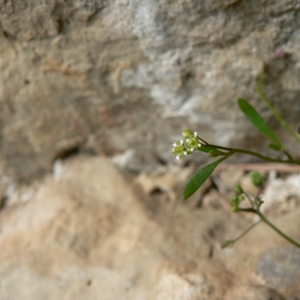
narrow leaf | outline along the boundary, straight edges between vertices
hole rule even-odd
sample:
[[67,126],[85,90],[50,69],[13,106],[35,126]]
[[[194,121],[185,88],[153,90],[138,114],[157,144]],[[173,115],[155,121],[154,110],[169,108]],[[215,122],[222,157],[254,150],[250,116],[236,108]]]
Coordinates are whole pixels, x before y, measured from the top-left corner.
[[[224,152],[216,149],[215,147],[207,146],[203,144],[202,144],[200,148],[199,148],[196,150],[206,153],[208,153],[210,158],[215,157],[219,155],[227,155],[227,152]],[[213,154],[212,156],[209,154]]]
[[185,200],[189,198],[194,192],[200,188],[200,187],[213,172],[216,167],[224,160],[230,156],[231,155],[228,155],[216,161],[205,166],[196,173],[190,180],[185,187],[183,193],[183,199]]
[[271,143],[267,146],[270,148],[276,151],[280,151],[282,149],[281,145]]
[[260,115],[246,100],[242,99],[238,99],[238,105],[240,109],[245,115],[259,131],[269,138],[273,143],[273,146],[276,145],[277,149],[281,149],[282,145],[280,141],[275,135]]
[[200,148],[197,149],[202,152],[209,153],[209,151],[210,151],[216,148],[208,146],[207,146],[203,144],[202,144]]
[[208,156],[211,158],[218,157],[216,156],[221,156],[221,155],[223,156],[227,154],[226,152],[223,152],[219,150],[214,148],[215,149],[213,149],[208,152]]

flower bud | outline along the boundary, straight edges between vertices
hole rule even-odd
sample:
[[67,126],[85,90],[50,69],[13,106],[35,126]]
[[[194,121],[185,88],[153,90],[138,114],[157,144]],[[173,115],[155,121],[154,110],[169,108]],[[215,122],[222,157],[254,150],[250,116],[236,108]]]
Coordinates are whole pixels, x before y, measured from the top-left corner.
[[173,143],[173,145],[174,146],[171,150],[172,153],[174,154],[178,154],[184,151],[185,151],[185,147],[183,143],[182,145],[181,142],[177,142]]
[[262,174],[260,172],[256,171],[252,171],[250,174],[250,178],[253,185],[258,186],[262,185],[264,178]]
[[198,138],[192,137],[188,138],[185,141],[185,143],[187,147],[197,149],[198,147]]
[[234,212],[238,212],[239,210],[239,209],[237,205],[232,205],[231,207],[231,211]]
[[237,195],[239,195],[243,193],[243,190],[241,186],[239,185],[237,185],[234,190]]
[[238,197],[238,201],[241,202],[245,200],[245,196],[242,194],[241,193]]
[[192,132],[190,131],[192,130],[187,129],[183,131],[182,134],[183,138],[185,139],[191,137],[193,137],[194,136]]
[[236,196],[232,196],[230,200],[230,203],[233,204],[237,204],[239,201],[238,197],[235,195]]

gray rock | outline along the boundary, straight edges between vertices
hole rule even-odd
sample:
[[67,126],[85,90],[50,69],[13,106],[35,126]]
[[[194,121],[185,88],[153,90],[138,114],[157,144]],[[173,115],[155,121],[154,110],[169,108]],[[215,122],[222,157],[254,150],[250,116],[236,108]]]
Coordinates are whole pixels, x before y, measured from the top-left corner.
[[293,291],[300,291],[299,279],[300,273],[300,250],[296,248],[286,247],[279,247],[271,250],[267,253],[261,257],[257,265],[256,273],[261,276],[268,286],[272,288],[280,290],[281,289]]
[[[269,65],[265,91],[276,107],[293,126],[299,123],[299,87],[297,80],[299,69],[299,2],[295,0],[273,1],[200,1],[194,0],[162,1],[118,0],[114,1],[98,0],[79,0],[68,2],[58,0],[31,1],[1,1],[0,6],[0,127],[0,173],[18,180],[29,182],[51,170],[52,161],[76,149],[80,152],[93,152],[110,156],[122,154],[128,149],[145,149],[145,161],[149,153],[165,162],[174,161],[168,152],[172,142],[180,137],[180,132],[187,127],[196,130],[206,139],[213,143],[262,149],[266,144],[237,109],[235,101],[239,96],[251,100],[269,121],[270,117],[255,93],[256,80],[265,62]],[[283,139],[287,139],[286,134],[271,122],[272,126]],[[206,157],[200,155],[190,159],[204,162]]]

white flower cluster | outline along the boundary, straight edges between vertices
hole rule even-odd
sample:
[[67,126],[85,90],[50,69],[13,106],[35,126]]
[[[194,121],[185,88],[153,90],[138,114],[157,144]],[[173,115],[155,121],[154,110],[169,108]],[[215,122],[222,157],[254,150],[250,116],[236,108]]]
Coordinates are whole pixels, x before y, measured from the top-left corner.
[[197,134],[197,132],[192,133],[191,130],[187,129],[182,132],[183,140],[177,141],[173,143],[173,147],[171,150],[172,153],[176,155],[176,159],[178,160],[182,157],[189,154],[193,153],[194,151],[199,149],[201,146],[200,140]]

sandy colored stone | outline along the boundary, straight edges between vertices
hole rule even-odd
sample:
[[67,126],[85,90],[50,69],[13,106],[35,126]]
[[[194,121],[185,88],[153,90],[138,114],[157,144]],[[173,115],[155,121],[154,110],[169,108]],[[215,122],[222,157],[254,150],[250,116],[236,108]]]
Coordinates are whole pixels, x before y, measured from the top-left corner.
[[[297,260],[299,255],[278,236],[262,224],[257,227],[232,248],[221,250],[219,246],[220,242],[238,235],[249,225],[249,221],[222,208],[215,209],[206,207],[196,208],[178,200],[170,201],[147,195],[134,182],[131,174],[127,179],[125,174],[121,174],[111,161],[102,157],[77,156],[58,165],[54,174],[35,184],[32,194],[26,201],[16,201],[2,209],[0,216],[0,271],[1,281],[0,298],[5,300],[20,299],[28,300],[53,299],[71,300],[84,299],[92,300],[123,299],[210,300],[253,299],[292,299],[299,289],[299,283],[295,278],[299,271]],[[281,218],[273,220],[280,228],[299,240],[299,211],[297,210]],[[281,268],[282,261],[281,257],[286,257],[287,265],[293,263],[293,268],[285,267]],[[263,267],[271,263],[279,270],[275,273]]]
[[242,170],[229,170],[231,169],[227,170],[221,171],[218,177],[219,180],[217,182],[219,191],[233,191],[235,187],[239,184],[240,184],[241,178],[244,175],[244,171]]

